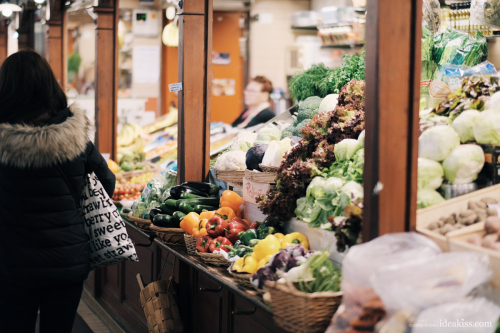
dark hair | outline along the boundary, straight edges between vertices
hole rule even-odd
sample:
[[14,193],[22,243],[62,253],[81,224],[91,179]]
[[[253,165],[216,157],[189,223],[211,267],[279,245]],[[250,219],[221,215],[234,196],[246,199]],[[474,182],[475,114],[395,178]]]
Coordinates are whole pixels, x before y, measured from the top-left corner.
[[263,85],[261,91],[263,92],[267,92],[271,94],[273,91],[273,87],[272,83],[267,77],[263,76],[256,76],[250,80],[250,82],[254,81]]
[[42,56],[35,52],[30,50],[24,50],[13,54],[4,61],[0,69],[0,123],[9,123],[13,124],[22,123],[32,123],[39,117],[47,113],[52,116],[67,108],[68,105],[66,96],[56,79],[48,63]]

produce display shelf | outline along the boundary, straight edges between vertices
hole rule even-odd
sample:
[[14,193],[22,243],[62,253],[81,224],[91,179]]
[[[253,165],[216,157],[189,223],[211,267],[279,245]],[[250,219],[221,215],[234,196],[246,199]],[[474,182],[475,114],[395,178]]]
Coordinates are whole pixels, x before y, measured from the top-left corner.
[[[226,267],[218,267],[205,264],[201,257],[188,254],[185,246],[171,246],[166,244],[156,237],[154,242],[158,244],[162,249],[169,252],[190,266],[208,276],[223,287],[227,288],[232,293],[242,298],[249,303],[267,314],[272,315],[272,312],[269,306],[265,304],[255,291],[246,291],[241,289],[234,278],[229,273]],[[151,234],[139,229],[133,224],[127,221],[130,227],[134,228],[146,238],[149,238]]]
[[359,43],[361,44],[345,44],[327,45],[322,45],[321,47],[322,49],[333,48],[346,48],[359,47],[363,47],[364,45],[364,43]]

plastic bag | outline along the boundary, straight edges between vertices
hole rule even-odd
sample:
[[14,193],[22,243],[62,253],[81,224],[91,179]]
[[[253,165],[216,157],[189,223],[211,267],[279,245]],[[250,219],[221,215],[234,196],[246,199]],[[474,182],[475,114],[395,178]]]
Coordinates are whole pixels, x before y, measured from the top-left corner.
[[364,304],[377,297],[370,280],[370,276],[380,269],[386,266],[411,262],[416,260],[434,257],[442,251],[433,241],[422,235],[413,232],[411,233],[397,233],[385,235],[377,238],[369,242],[352,247],[346,255],[344,259],[342,267],[343,273],[341,288],[344,293],[341,306],[332,319],[332,322],[326,333],[343,332],[346,328],[350,326],[351,321],[357,318],[361,314]]
[[500,0],[472,0],[471,4],[470,13],[471,19],[470,17],[471,24],[487,26],[494,28],[500,28]]
[[412,313],[417,314],[429,307],[448,302],[458,301],[466,296],[476,287],[490,280],[492,273],[489,263],[489,257],[485,254],[470,252],[439,253],[437,256],[424,258],[405,263],[403,262],[381,268],[370,278],[373,288],[382,300],[389,314],[402,310],[406,310]]
[[422,6],[423,16],[423,20],[427,25],[432,32],[435,33],[439,31],[441,21],[440,20],[440,5],[439,0],[424,0]]
[[133,216],[142,217],[145,213],[149,213],[150,210],[160,205],[170,194],[170,188],[176,185],[177,181],[177,172],[170,170],[168,170],[161,175],[153,177],[145,187],[142,192],[141,196],[135,201],[131,208]]
[[[500,315],[500,309],[497,305],[482,298],[469,299],[454,303],[448,303],[428,308],[422,311],[413,325],[412,333],[441,333],[445,331],[448,333],[491,333],[495,332],[498,319]],[[478,323],[478,327],[474,326]]]

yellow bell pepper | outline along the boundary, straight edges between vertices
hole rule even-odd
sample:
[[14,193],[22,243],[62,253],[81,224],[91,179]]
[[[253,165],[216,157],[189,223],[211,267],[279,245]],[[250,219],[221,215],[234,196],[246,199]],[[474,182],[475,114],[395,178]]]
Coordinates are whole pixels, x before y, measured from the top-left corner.
[[278,238],[281,243],[284,237],[284,234],[280,233],[274,233],[276,234],[272,234],[277,238]]
[[207,220],[215,216],[215,211],[204,211],[200,213],[200,219],[207,219]]
[[258,270],[267,264],[272,256],[273,255],[269,255],[259,261],[257,267],[256,271],[257,270]]
[[207,234],[206,225],[206,224],[208,220],[206,219],[201,219],[198,224],[198,225],[193,228],[191,233],[194,237],[198,238],[202,236]]
[[307,250],[309,250],[309,243],[307,237],[302,234],[298,232],[294,232],[287,235],[285,235],[281,243],[282,247],[283,248],[284,248],[298,244],[302,245]]
[[232,267],[232,270],[238,272],[240,272],[244,263],[244,258],[242,258],[244,257],[240,258],[235,262],[234,263]]
[[268,235],[265,239],[261,240],[255,245],[253,254],[254,253],[255,255],[257,260],[259,261],[263,259],[267,256],[279,252],[281,248],[281,244],[278,238],[277,238],[273,235]]
[[257,270],[258,262],[253,253],[252,255],[248,255],[243,258],[243,264],[239,272],[244,272],[252,274]]
[[180,221],[180,226],[186,233],[190,234],[193,232],[193,228],[194,228],[199,225],[200,219],[199,215],[195,212],[191,212],[183,218],[181,222]]

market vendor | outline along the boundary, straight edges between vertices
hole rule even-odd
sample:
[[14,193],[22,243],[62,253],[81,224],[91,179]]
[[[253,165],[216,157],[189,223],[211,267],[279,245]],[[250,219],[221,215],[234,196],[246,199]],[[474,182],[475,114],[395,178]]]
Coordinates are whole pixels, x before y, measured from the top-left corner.
[[256,125],[264,123],[275,117],[275,115],[271,108],[270,102],[270,95],[273,90],[272,82],[267,78],[263,76],[257,76],[250,80],[244,92],[244,101],[247,108],[232,124],[233,127],[244,128],[252,127]]

